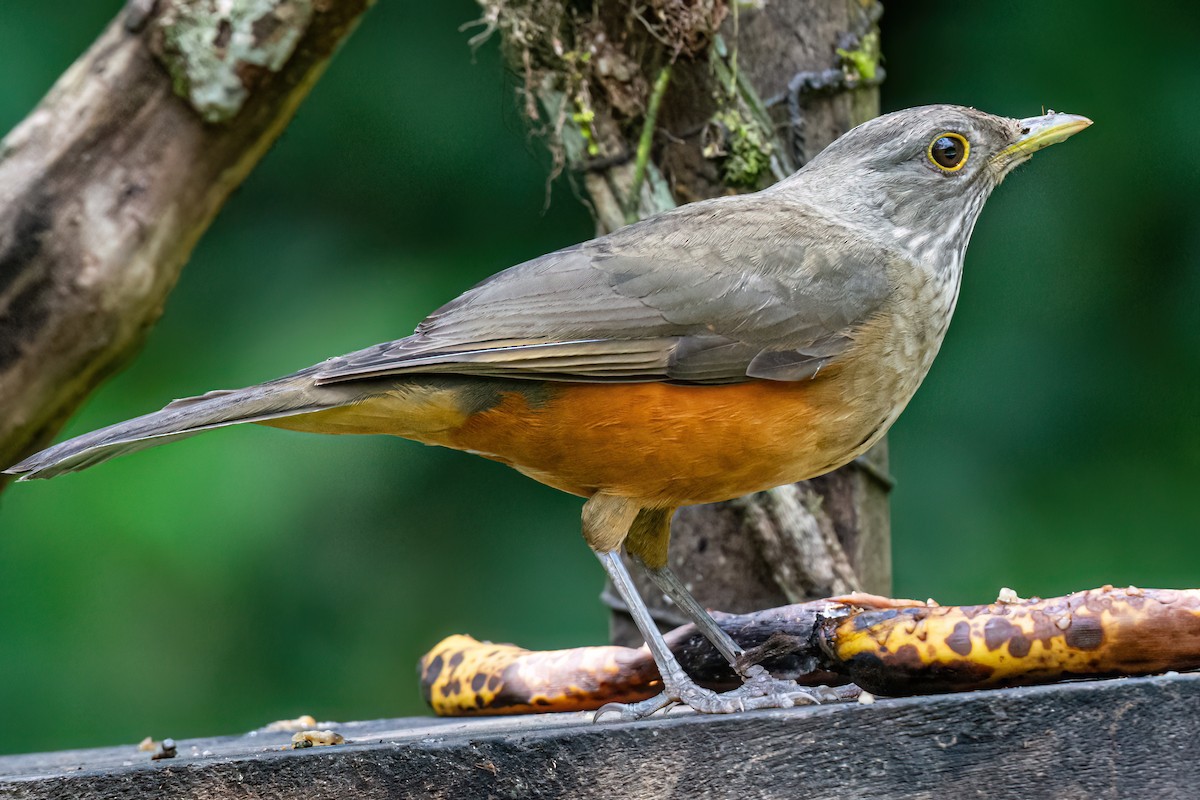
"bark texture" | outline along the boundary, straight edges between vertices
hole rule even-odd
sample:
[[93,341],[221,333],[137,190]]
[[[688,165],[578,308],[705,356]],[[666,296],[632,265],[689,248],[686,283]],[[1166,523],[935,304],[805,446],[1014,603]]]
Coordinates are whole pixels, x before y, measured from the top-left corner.
[[136,351],[155,320],[191,251],[224,202],[278,136],[339,45],[371,2],[366,0],[133,0],[55,85],[36,109],[0,142],[0,464],[9,465],[46,444],[91,391]]
[[[512,66],[523,79],[523,106],[536,131],[544,133],[557,166],[567,166],[585,191],[601,233],[680,203],[762,187],[794,171],[840,134],[878,113],[878,3],[861,0],[794,0],[732,6],[721,0],[654,0],[634,6],[613,0],[579,4],[553,0],[480,0],[486,32],[499,28]],[[856,590],[888,594],[890,581],[887,456],[885,442],[859,462],[821,478],[726,503],[681,509],[674,519],[671,564],[703,605],[732,612],[743,612]],[[685,621],[646,578],[638,586],[664,629]],[[604,594],[613,609],[612,640],[620,645],[641,640],[613,592]]]

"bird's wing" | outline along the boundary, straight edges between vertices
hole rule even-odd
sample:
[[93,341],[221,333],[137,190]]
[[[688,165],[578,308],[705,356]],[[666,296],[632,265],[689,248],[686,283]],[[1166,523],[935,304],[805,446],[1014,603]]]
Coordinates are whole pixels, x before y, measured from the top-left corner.
[[726,383],[758,378],[789,381],[807,379],[849,345],[857,327],[875,313],[890,291],[886,250],[855,241],[848,231],[804,207],[754,195],[710,201],[683,207],[589,242],[540,257],[497,274],[430,315],[412,336],[330,360],[316,369],[319,384],[410,373],[444,373],[565,381],[669,381],[691,383]]

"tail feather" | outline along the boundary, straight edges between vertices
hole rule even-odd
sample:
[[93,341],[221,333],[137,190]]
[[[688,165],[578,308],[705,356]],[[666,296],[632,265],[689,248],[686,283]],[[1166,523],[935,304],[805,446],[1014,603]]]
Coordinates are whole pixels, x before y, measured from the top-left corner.
[[3,472],[21,476],[20,480],[47,478],[83,469],[121,455],[189,437],[213,429],[237,424],[258,422],[328,409],[354,402],[357,393],[349,391],[331,391],[325,387],[315,387],[309,370],[286,378],[238,390],[220,390],[196,397],[174,401],[161,410],[76,437],[35,454]]

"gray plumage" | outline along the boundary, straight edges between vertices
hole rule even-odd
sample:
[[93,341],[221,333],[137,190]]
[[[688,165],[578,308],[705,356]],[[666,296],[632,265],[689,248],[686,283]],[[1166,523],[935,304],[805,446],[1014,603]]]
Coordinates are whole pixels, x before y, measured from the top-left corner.
[[691,383],[737,383],[754,377],[792,379],[808,377],[822,361],[843,351],[853,327],[874,312],[890,291],[886,265],[892,255],[878,248],[847,245],[834,252],[823,242],[831,232],[816,210],[788,199],[760,197],[730,197],[690,205],[628,227],[608,236],[527,262],[492,277],[425,319],[413,336],[336,359],[321,367],[316,379],[323,384],[374,376],[434,372],[575,381],[633,381],[666,380]]

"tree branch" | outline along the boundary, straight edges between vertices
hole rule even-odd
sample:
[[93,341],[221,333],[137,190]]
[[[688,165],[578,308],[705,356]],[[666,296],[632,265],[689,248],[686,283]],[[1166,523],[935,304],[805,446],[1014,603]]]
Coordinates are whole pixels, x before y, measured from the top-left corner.
[[213,0],[135,0],[111,23],[91,48],[66,71],[35,110],[0,142],[0,463],[7,465],[47,443],[84,399],[135,352],[158,316],[194,246],[225,201],[274,141],[372,0],[238,0],[222,5]]

